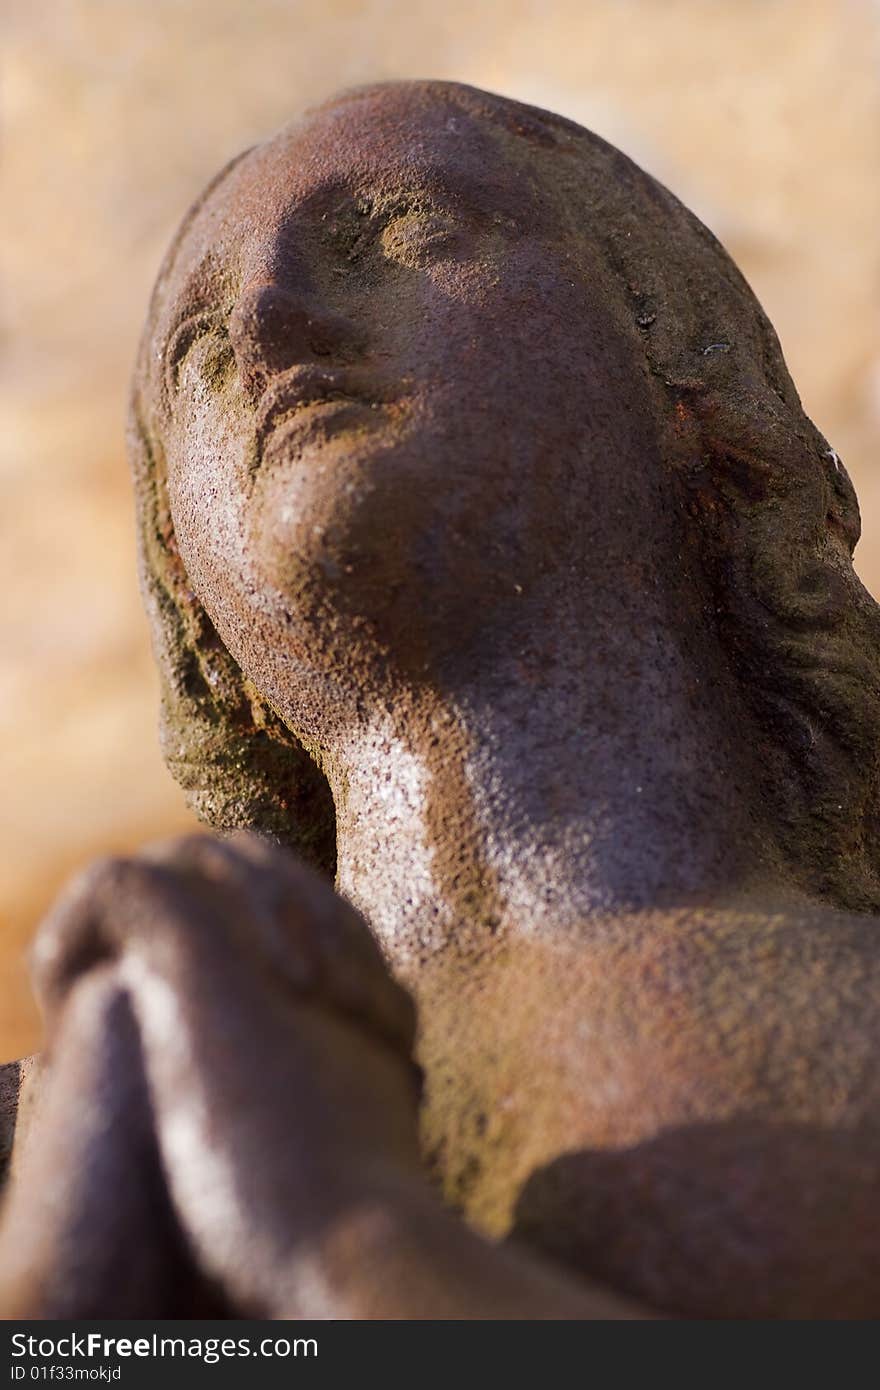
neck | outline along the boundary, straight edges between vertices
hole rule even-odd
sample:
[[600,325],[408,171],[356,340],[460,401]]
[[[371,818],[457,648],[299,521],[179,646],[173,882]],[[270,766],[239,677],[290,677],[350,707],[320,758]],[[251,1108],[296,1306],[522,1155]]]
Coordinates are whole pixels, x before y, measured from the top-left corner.
[[556,608],[554,625],[505,626],[505,642],[482,641],[480,659],[457,663],[460,671],[352,720],[328,763],[338,813],[338,887],[365,915],[399,966],[455,941],[580,928],[594,918],[664,903],[713,899],[770,877],[752,778],[742,710],[731,710],[730,682],[696,673],[669,629],[642,611],[638,630],[608,621],[573,653]]

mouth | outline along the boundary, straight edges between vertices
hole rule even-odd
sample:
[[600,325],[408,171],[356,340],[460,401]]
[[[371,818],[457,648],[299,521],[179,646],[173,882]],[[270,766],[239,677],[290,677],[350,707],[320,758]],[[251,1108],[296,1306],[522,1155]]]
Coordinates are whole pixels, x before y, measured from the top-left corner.
[[267,388],[258,408],[256,426],[256,444],[260,457],[271,439],[288,439],[305,428],[329,435],[354,426],[380,411],[383,403],[375,394],[368,394],[360,389],[346,370],[309,364],[292,368]]

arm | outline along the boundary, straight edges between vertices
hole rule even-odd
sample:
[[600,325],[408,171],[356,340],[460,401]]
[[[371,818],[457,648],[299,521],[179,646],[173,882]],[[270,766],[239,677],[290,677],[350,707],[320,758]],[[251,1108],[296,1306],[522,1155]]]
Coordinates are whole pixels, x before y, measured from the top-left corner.
[[355,1201],[328,1227],[317,1247],[287,1262],[269,1316],[320,1317],[354,1319],[601,1320],[648,1319],[657,1315],[603,1288],[568,1276],[527,1251],[489,1243],[444,1209],[426,1185],[397,1181],[387,1188]]

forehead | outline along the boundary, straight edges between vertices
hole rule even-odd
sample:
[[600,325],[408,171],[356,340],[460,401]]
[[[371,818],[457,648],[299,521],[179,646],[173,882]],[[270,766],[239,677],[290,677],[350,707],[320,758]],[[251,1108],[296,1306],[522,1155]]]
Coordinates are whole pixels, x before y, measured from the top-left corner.
[[248,153],[207,195],[178,246],[169,292],[173,295],[219,267],[232,276],[245,270],[245,263],[268,257],[280,239],[302,229],[345,202],[381,209],[408,197],[427,198],[465,217],[497,217],[517,221],[527,216],[533,228],[552,220],[540,161],[535,151],[494,123],[468,111],[444,94],[392,87],[352,96],[316,111]]
[[[487,202],[509,190],[510,179],[498,165],[506,166],[503,132],[439,95],[425,96],[403,89],[392,88],[344,100],[314,112],[255,153],[244,169],[233,195],[240,208],[252,197],[262,204],[263,213],[297,201],[318,188],[338,184],[377,198],[405,187],[427,187],[453,195],[459,191],[481,189]],[[261,197],[271,185],[270,198]]]

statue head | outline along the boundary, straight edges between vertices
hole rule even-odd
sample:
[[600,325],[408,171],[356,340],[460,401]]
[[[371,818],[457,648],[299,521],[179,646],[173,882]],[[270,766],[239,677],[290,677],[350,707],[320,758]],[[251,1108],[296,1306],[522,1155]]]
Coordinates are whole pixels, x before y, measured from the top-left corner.
[[565,625],[565,640],[588,649],[627,590],[632,642],[661,630],[749,710],[783,838],[810,887],[856,906],[876,904],[874,834],[877,800],[878,611],[851,569],[859,525],[856,500],[840,460],[803,413],[773,331],[744,281],[712,235],[667,191],[606,143],[564,119],[456,84],[428,82],[367,87],[320,108],[227,166],[189,212],[159,272],[135,376],[130,433],[138,491],[143,581],[163,680],[163,742],[169,765],[209,822],[265,830],[329,869],[334,847],[333,805],[321,767],[331,730],[365,699],[454,682],[457,668],[491,661],[498,634]]

